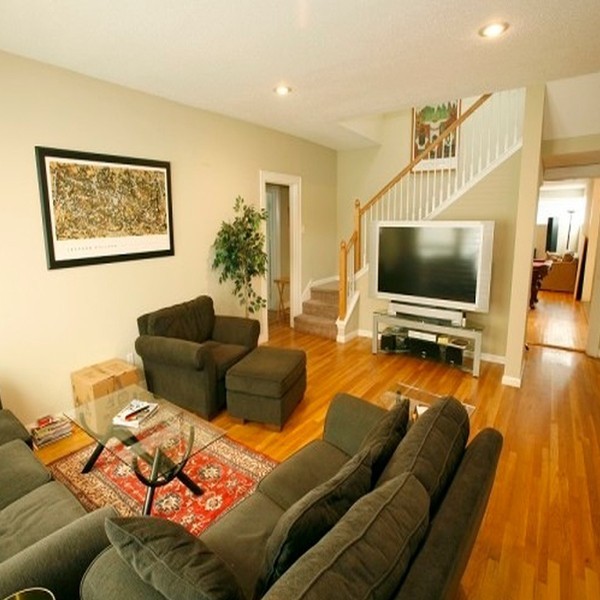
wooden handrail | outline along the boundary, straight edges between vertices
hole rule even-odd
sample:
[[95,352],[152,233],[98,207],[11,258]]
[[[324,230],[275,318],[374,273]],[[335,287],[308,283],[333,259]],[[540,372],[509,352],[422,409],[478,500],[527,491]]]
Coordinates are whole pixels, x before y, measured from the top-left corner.
[[405,176],[413,170],[416,165],[427,157],[431,151],[435,149],[451,134],[474,112],[492,96],[491,92],[483,95],[456,120],[437,138],[425,147],[425,149],[385,186],[370,199],[360,210],[361,216],[368,210],[384,195],[400,181]]
[[354,208],[354,231],[353,235],[354,239],[354,264],[355,272],[359,270],[362,266],[361,253],[360,251],[361,247],[361,229],[360,220],[362,215],[361,213],[360,200],[356,198]]
[[347,245],[345,241],[342,241],[340,245],[339,268],[339,287],[338,310],[338,315],[341,319],[346,314],[347,306]]
[[357,233],[355,230],[350,237],[348,242],[343,241],[340,243],[339,266],[339,285],[338,314],[341,319],[345,316],[347,308],[347,288],[348,266],[348,256],[353,247],[354,247],[356,254],[356,248],[359,247],[357,243]]

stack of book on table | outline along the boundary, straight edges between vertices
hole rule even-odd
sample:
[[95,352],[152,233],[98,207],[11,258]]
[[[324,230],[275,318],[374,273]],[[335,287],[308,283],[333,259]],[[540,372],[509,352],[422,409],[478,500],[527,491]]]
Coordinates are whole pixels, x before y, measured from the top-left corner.
[[39,419],[31,431],[32,436],[35,446],[39,448],[53,442],[71,435],[72,431],[72,424],[70,420],[63,416],[52,416],[50,415]]

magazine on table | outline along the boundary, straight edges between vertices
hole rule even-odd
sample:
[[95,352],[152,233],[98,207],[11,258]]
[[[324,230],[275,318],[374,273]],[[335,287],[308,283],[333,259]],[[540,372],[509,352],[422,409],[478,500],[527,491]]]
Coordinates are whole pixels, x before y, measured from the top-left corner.
[[34,444],[38,449],[48,444],[68,436],[72,435],[72,425],[69,419],[61,416],[47,415],[37,420],[31,431]]
[[114,416],[112,421],[114,425],[124,426],[134,428],[139,427],[143,421],[156,411],[158,407],[158,403],[145,401],[145,400],[134,399],[129,402],[130,403]]

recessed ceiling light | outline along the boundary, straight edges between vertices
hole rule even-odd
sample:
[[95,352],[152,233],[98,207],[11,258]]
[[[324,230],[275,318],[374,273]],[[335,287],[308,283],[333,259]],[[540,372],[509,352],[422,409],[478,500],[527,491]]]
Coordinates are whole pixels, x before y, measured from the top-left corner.
[[280,96],[285,96],[289,95],[292,91],[292,88],[286,85],[282,84],[277,86],[274,90],[275,93]]
[[488,39],[492,38],[496,38],[502,35],[508,30],[509,24],[505,22],[495,22],[487,25],[478,31],[480,36]]

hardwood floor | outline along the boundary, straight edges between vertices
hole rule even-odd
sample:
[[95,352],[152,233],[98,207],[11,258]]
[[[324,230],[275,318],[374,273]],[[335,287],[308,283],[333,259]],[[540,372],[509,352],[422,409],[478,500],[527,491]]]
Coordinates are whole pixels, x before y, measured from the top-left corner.
[[533,309],[529,311],[528,315],[526,339],[529,345],[539,345],[577,350],[582,350],[586,347],[588,328],[588,303],[576,301],[571,293],[556,292],[539,290],[538,295],[538,302]]
[[582,353],[532,346],[527,354],[522,388],[517,389],[501,385],[502,369],[500,365],[483,362],[479,379],[445,365],[404,356],[371,354],[369,339],[359,338],[344,344],[295,332],[282,325],[274,325],[270,331],[272,346],[303,348],[308,354],[308,388],[304,398],[280,434],[257,424],[240,424],[223,412],[213,422],[226,429],[231,437],[281,461],[309,440],[320,436],[327,405],[337,391],[347,391],[375,402],[392,383],[401,381],[441,394],[450,394],[477,407],[471,421],[472,435],[486,426],[495,427],[504,434],[504,445],[488,509],[463,579],[459,597],[465,599],[600,598],[600,361],[588,357]]

